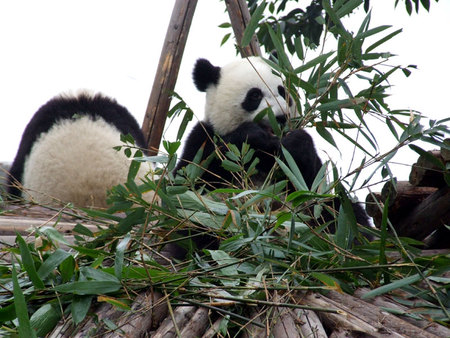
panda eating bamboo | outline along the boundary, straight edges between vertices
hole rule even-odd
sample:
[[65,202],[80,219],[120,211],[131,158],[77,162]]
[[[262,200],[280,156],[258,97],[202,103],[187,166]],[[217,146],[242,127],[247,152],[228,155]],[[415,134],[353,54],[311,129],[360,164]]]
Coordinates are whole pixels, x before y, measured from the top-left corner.
[[[250,57],[245,59],[235,61],[223,67],[214,66],[207,59],[199,59],[196,63],[193,73],[193,80],[198,90],[206,93],[205,117],[203,121],[198,122],[190,133],[185,143],[181,159],[174,170],[175,173],[184,174],[180,169],[193,162],[199,149],[204,149],[200,164],[219,150],[222,154],[226,153],[228,144],[233,144],[240,150],[245,142],[255,150],[255,155],[259,160],[256,168],[258,172],[256,182],[263,182],[270,173],[275,163],[275,156],[282,156],[282,146],[291,154],[307,185],[311,189],[313,182],[321,167],[322,163],[316,151],[311,136],[303,129],[291,130],[280,138],[273,133],[266,118],[255,123],[255,117],[264,109],[271,108],[278,122],[282,124],[286,121],[286,113],[293,104],[287,96],[281,79],[274,74],[272,70],[264,60],[258,57]],[[201,178],[203,183],[210,189],[220,188],[235,183],[236,177],[222,166],[222,160],[216,155],[203,173]],[[366,226],[370,226],[369,218],[361,206],[356,203],[351,203],[357,223]],[[335,215],[325,211],[321,217],[326,221],[332,221],[328,228],[331,232],[335,231]],[[328,204],[339,210],[340,200],[336,198]],[[216,145],[215,139],[219,140]]]

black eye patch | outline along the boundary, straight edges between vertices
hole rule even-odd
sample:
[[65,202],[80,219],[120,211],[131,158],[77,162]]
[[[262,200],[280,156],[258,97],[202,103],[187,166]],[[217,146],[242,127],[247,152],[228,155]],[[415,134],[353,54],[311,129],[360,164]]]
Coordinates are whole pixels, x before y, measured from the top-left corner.
[[256,110],[259,106],[264,96],[261,90],[260,89],[255,87],[256,88],[251,88],[247,93],[245,98],[241,105],[243,109],[249,112]]
[[[278,86],[278,91],[279,95],[283,97],[286,101],[287,97],[286,92],[284,87],[282,86]],[[289,101],[288,103],[290,107],[291,107],[293,103],[291,97],[289,97]]]

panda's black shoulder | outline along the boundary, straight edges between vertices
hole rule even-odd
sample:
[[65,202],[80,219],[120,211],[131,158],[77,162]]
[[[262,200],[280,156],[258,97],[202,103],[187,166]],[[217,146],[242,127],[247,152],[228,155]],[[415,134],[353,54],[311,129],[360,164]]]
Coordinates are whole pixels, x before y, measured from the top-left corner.
[[179,162],[174,170],[176,172],[183,167],[190,163],[194,158],[200,148],[204,146],[204,153],[210,153],[212,148],[214,147],[213,141],[214,135],[214,130],[211,124],[205,121],[201,121],[196,124],[190,132],[185,142],[182,154]]

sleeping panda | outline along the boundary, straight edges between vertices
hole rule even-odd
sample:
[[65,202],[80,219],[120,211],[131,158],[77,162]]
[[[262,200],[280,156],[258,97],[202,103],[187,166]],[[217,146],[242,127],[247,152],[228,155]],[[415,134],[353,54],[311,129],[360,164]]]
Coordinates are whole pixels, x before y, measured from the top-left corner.
[[[292,156],[301,172],[306,184],[311,188],[314,180],[322,165],[321,161],[315,149],[313,141],[310,135],[302,129],[292,130],[286,133],[280,138],[274,135],[266,118],[256,123],[253,119],[265,108],[270,107],[279,123],[284,124],[292,102],[287,96],[281,79],[277,76],[263,59],[254,57],[235,61],[221,68],[213,65],[206,59],[199,59],[196,63],[193,73],[193,80],[198,90],[206,93],[205,121],[198,122],[188,136],[179,162],[173,172],[183,175],[181,169],[193,161],[199,149],[204,148],[200,164],[212,155],[212,160],[201,176],[202,183],[213,189],[236,184],[239,188],[239,179],[223,167],[221,159],[217,156],[218,150],[224,155],[227,151],[227,144],[234,144],[240,150],[244,142],[255,150],[255,157],[259,158],[259,162],[256,166],[258,173],[257,182],[262,182],[270,173],[275,163],[275,156],[282,156],[281,146],[287,149]],[[362,207],[358,204],[353,204],[354,212],[358,223],[366,226],[370,225],[369,219]],[[335,220],[335,215],[324,212],[322,216],[326,221]],[[339,201],[336,197],[332,204],[339,211]],[[329,229],[334,232],[335,224],[330,224]],[[215,138],[220,141],[214,143]]]
[[[136,146],[146,148],[145,140],[139,125],[129,111],[110,98],[97,94],[81,93],[77,95],[63,95],[53,98],[38,110],[25,128],[19,148],[10,170],[8,192],[11,196],[24,197],[40,204],[53,204],[55,200],[70,202],[79,207],[106,207],[106,193],[108,189],[127,180],[130,161],[123,152],[115,151],[113,147],[121,145],[120,134],[129,134],[134,138]],[[149,170],[147,163],[142,163],[137,177],[143,177]],[[18,183],[23,186],[24,193]]]

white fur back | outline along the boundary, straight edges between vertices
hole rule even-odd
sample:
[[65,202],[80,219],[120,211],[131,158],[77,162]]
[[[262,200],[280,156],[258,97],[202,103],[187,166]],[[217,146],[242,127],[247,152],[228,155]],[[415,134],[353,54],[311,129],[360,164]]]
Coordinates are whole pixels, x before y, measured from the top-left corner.
[[[25,162],[23,177],[23,185],[32,199],[41,204],[52,204],[53,198],[66,202],[71,202],[78,207],[106,207],[106,191],[113,186],[126,181],[130,162],[122,151],[118,152],[111,148],[122,144],[120,140],[120,132],[112,125],[99,118],[95,122],[88,117],[84,117],[74,120],[63,120],[52,127],[49,131],[38,138]],[[142,163],[137,177],[143,177],[150,169],[149,163]]]
[[[254,117],[262,110],[270,106],[276,116],[281,115],[289,111],[289,107],[284,98],[278,93],[278,86],[283,86],[281,78],[272,73],[272,70],[266,62],[258,57],[250,57],[246,59],[239,59],[221,68],[219,81],[217,85],[209,86],[206,91],[206,98],[205,115],[206,121],[212,124],[215,131],[220,135],[224,135],[234,130],[243,123],[249,121],[253,121]],[[241,104],[244,100],[248,90],[254,87],[261,89],[264,95],[264,98],[257,110],[250,114],[241,107]]]

